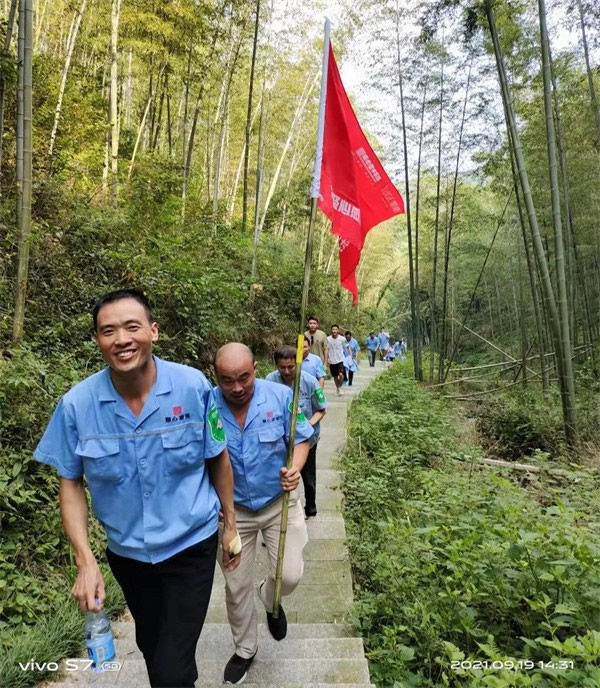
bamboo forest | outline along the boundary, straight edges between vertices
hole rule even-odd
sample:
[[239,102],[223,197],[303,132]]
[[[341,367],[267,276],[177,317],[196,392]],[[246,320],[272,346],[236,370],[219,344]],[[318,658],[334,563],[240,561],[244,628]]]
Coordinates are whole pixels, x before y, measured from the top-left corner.
[[[600,3],[596,0],[0,0],[0,688],[103,686],[215,686],[245,682],[251,688],[600,687]],[[168,563],[216,536],[201,611],[180,578],[174,596],[189,601],[189,621],[166,604]],[[98,667],[90,629],[99,617],[114,637],[110,666]],[[125,306],[140,310],[142,324],[111,327],[101,324]],[[253,430],[263,393],[285,400]],[[255,636],[240,631],[242,573]],[[246,524],[282,502],[275,527]],[[271,469],[276,491],[245,503],[243,490],[267,490]],[[123,430],[124,417],[151,449],[138,461],[138,437]],[[186,528],[186,549],[167,540],[173,528]],[[203,421],[190,423],[192,384]],[[170,549],[167,559],[148,541],[150,530]],[[139,525],[141,550],[129,556],[127,546]],[[293,562],[300,562],[292,585],[286,577]],[[190,480],[204,486],[187,499]],[[116,522],[122,511],[136,526]]]

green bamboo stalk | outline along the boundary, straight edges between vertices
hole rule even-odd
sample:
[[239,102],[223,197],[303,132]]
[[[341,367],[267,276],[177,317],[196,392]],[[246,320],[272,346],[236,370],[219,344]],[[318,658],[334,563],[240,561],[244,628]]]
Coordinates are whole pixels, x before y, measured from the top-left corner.
[[22,339],[24,328],[24,319],[29,260],[31,225],[32,169],[32,64],[33,42],[33,13],[32,0],[20,0],[19,20],[23,22],[23,64],[22,68],[23,80],[23,168],[21,210],[19,233],[17,263],[17,279],[13,328],[13,340],[16,344]]
[[522,189],[533,241],[533,246],[540,275],[545,304],[545,312],[548,319],[555,348],[559,382],[561,389],[565,434],[569,441],[574,441],[572,425],[569,421],[565,396],[567,387],[562,365],[563,361],[561,332],[557,307],[547,261],[528,178],[514,111],[508,87],[500,43],[498,36],[492,4],[487,0],[485,8],[494,50],[502,97],[508,116],[517,169]]
[[562,227],[560,189],[559,189],[555,131],[552,102],[552,81],[550,59],[550,48],[546,20],[545,0],[538,0],[543,72],[545,114],[551,191],[552,211],[555,245],[559,320],[563,365],[564,385],[563,393],[565,408],[566,433],[568,440],[572,443],[576,442],[577,428],[575,400],[575,390],[569,315],[569,305],[567,291],[565,263],[565,246]]

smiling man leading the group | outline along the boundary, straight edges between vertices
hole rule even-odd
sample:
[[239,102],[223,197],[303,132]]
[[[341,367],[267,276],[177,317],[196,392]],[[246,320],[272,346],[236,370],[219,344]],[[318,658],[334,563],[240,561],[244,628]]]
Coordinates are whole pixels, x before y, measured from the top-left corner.
[[147,298],[138,290],[121,290],[103,296],[92,309],[95,338],[108,367],[75,386],[60,401],[34,455],[39,461],[53,465],[60,475],[60,505],[63,524],[75,552],[78,574],[72,593],[83,610],[97,610],[105,601],[104,581],[88,539],[88,510],[83,478],[87,481],[93,510],[105,530],[108,540],[107,559],[135,621],[137,645],[145,658],[151,687],[192,687],[198,676],[194,654],[209,603],[215,564],[219,507],[224,515],[223,567],[230,572],[239,564],[239,556],[229,556],[229,546],[236,536],[232,471],[213,390],[200,370],[162,360],[151,353],[159,335]]

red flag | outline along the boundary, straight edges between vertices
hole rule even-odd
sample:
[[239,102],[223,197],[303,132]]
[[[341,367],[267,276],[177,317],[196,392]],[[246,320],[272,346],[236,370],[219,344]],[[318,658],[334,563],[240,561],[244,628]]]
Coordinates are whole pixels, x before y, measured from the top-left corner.
[[319,200],[318,205],[331,221],[333,233],[339,237],[340,257],[340,280],[342,285],[353,294],[353,304],[359,299],[355,273],[367,233],[371,228],[385,220],[404,212],[404,202],[368,142],[360,126],[344,88],[330,43],[329,50],[324,129]]

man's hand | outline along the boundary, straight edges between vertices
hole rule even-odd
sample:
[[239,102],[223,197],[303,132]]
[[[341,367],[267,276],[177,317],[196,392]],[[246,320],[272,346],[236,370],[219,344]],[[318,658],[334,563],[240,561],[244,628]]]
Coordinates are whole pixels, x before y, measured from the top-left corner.
[[[98,611],[103,607],[106,597],[104,581],[98,565],[95,559],[79,566],[77,579],[70,593],[78,600],[81,611]],[[98,603],[95,602],[97,597]]]
[[231,554],[229,550],[231,542],[237,537],[237,530],[235,523],[232,525],[228,525],[223,528],[222,540],[223,560],[223,564],[226,571],[230,572],[236,569],[240,565],[242,551],[235,555]]
[[285,467],[281,469],[281,483],[284,491],[290,492],[294,490],[298,487],[301,475],[299,470],[294,466],[289,469],[285,468]]

